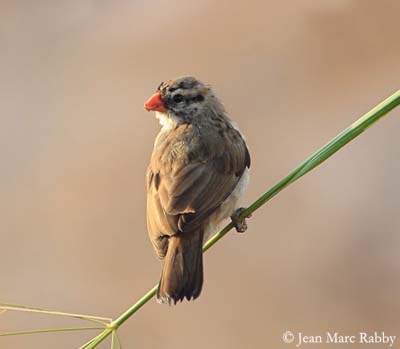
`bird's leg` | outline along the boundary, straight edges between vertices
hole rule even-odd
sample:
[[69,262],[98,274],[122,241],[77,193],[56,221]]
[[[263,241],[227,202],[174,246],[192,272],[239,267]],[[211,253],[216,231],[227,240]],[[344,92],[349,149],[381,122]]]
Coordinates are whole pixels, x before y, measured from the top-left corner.
[[246,218],[250,218],[251,216],[251,214],[244,218],[242,218],[241,219],[240,214],[246,209],[242,207],[237,209],[236,209],[231,216],[231,219],[234,226],[237,232],[242,233],[246,231],[247,229],[247,227]]

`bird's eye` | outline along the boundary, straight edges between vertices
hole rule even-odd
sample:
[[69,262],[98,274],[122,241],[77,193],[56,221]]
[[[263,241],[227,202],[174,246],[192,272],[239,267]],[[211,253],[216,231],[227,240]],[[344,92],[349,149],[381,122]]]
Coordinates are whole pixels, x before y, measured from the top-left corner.
[[202,102],[204,100],[204,96],[202,95],[198,95],[193,99],[197,102]]
[[182,100],[183,102],[183,96],[180,94],[175,94],[177,95],[173,96],[173,101],[177,103],[181,102]]

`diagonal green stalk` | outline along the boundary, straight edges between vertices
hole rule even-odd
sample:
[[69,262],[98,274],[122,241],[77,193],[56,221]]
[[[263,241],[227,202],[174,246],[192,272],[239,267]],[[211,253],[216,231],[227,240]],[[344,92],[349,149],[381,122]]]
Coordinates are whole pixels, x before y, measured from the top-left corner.
[[[282,190],[300,178],[326,160],[330,157],[345,145],[359,135],[385,115],[400,104],[400,90],[399,90],[360,118],[325,145],[309,157],[285,177],[277,183],[270,189],[262,195],[246,209],[241,214],[242,219],[247,217],[258,209]],[[81,347],[83,349],[90,349],[94,348],[122,325],[128,319],[150,300],[156,293],[158,285],[156,285],[132,306],[109,325],[103,332]],[[208,240],[203,247],[204,252],[208,250],[233,228],[233,224],[229,223],[223,229]]]

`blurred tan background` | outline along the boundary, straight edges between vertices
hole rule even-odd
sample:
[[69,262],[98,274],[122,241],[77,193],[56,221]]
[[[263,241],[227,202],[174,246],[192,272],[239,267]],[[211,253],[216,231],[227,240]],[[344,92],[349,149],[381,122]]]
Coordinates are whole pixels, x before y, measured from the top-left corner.
[[[188,73],[212,84],[247,137],[252,156],[251,183],[244,203],[252,201],[310,154],[399,87],[400,74],[399,1],[389,1],[143,1],[0,1],[0,160],[0,219],[0,301],[68,311],[116,317],[158,280],[162,267],[155,257],[146,233],[144,173],[159,126],[153,115],[143,110],[143,104],[161,81]],[[253,216],[247,235],[230,234],[205,256],[205,283],[202,296],[196,302],[170,307],[150,302],[119,330],[125,348],[295,348],[282,342],[281,335],[286,330],[318,336],[328,330],[351,334],[361,330],[376,330],[399,336],[400,290],[400,186],[400,119],[399,108],[309,175],[274,198]],[[77,348],[96,333],[85,332],[0,338],[0,348]],[[0,316],[0,331],[82,324],[78,321],[24,314],[8,313]]]

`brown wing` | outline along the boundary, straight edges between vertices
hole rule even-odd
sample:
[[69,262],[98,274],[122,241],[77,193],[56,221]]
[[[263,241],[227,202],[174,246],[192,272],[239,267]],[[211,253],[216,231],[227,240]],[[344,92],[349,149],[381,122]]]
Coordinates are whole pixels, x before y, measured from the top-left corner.
[[180,232],[189,232],[195,229],[216,210],[235,188],[246,167],[250,167],[250,157],[245,143],[238,131],[229,126],[222,135],[209,130],[207,134],[201,133],[187,125],[183,125],[166,135],[161,137],[156,143],[147,175],[147,218],[149,234],[157,254],[161,258],[165,256],[167,245],[167,237]]

